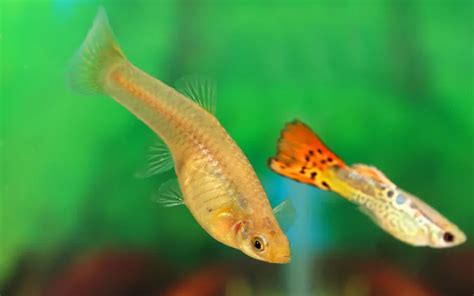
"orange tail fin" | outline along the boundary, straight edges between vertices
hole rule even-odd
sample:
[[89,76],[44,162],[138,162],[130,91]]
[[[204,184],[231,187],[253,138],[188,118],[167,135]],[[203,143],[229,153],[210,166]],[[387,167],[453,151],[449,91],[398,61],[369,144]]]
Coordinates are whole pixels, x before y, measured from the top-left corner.
[[314,185],[324,190],[330,190],[329,180],[325,176],[325,172],[334,167],[345,167],[346,165],[341,159],[328,149],[324,143],[319,138],[307,125],[297,120],[295,120],[284,127],[277,145],[277,156],[269,159],[269,165],[272,170],[279,174],[300,182]]

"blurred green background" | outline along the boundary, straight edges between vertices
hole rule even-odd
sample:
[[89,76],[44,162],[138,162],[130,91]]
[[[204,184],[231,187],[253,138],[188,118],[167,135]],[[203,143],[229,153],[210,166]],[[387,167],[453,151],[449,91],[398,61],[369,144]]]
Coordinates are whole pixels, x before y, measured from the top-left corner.
[[[93,280],[115,291],[96,295],[176,295],[188,281],[200,283],[191,295],[252,295],[258,294],[375,295],[388,295],[406,285],[410,295],[471,295],[474,284],[473,220],[474,176],[474,1],[225,1],[83,1],[79,0],[1,1],[0,19],[1,75],[0,293],[7,295],[73,295],[75,284],[84,288]],[[66,66],[88,31],[100,4],[105,7],[116,36],[129,59],[137,66],[170,85],[183,75],[196,73],[211,76],[217,81],[217,117],[248,156],[274,204],[289,196],[297,207],[297,220],[288,233],[293,249],[293,262],[285,267],[257,262],[209,238],[184,207],[165,209],[149,199],[171,174],[144,179],[133,177],[145,164],[147,148],[155,142],[153,132],[113,100],[103,96],[85,97],[70,90],[65,83]],[[284,123],[297,118],[307,122],[346,162],[374,164],[401,187],[423,198],[465,231],[469,241],[457,248],[440,250],[407,246],[384,233],[350,204],[335,195],[279,177],[266,167],[267,158],[275,153],[275,142]],[[94,295],[97,285],[76,295]]]

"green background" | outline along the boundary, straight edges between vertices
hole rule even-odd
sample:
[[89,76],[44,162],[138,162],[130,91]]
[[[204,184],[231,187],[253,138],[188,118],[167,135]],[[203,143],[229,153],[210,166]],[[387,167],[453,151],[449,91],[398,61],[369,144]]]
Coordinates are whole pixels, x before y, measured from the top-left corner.
[[[190,1],[8,1],[2,0],[0,13],[1,81],[0,287],[10,287],[14,278],[16,292],[24,283],[25,273],[36,280],[39,290],[58,267],[89,251],[111,248],[145,251],[165,259],[174,269],[175,277],[215,263],[227,262],[263,265],[210,239],[185,208],[163,208],[149,199],[168,175],[139,180],[133,176],[145,165],[147,149],[156,139],[147,127],[114,101],[104,96],[86,97],[75,93],[66,86],[65,77],[68,62],[83,40],[101,4],[106,8],[113,29],[127,57],[138,67],[169,84],[186,74],[205,74],[217,81],[217,117],[249,158],[274,204],[288,196],[294,201],[297,211],[296,225],[289,229],[295,261],[289,266],[265,267],[263,274],[277,274],[278,283],[259,279],[248,282],[244,268],[237,288],[283,294],[290,291],[313,292],[329,284],[324,279],[324,268],[304,269],[304,258],[324,258],[333,253],[391,262],[404,273],[415,277],[432,262],[451,255],[464,254],[472,261],[474,170],[473,154],[474,6],[472,1],[326,1],[304,2],[282,1],[246,1],[238,2]],[[346,163],[368,163],[379,168],[399,186],[421,197],[465,231],[468,241],[460,247],[442,250],[415,248],[402,244],[380,230],[354,207],[337,196],[277,176],[266,167],[267,158],[274,154],[276,141],[283,124],[296,118],[306,121]],[[428,280],[436,292],[446,288]],[[458,260],[456,264],[461,270],[466,263]],[[355,291],[361,295],[363,289],[356,285]],[[32,267],[24,272],[21,264]],[[449,283],[458,280],[447,275]]]

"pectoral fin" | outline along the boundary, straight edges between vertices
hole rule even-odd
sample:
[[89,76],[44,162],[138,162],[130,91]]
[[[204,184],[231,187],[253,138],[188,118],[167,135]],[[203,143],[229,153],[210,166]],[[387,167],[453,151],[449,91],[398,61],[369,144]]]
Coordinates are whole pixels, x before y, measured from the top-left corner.
[[294,223],[296,219],[296,210],[293,204],[290,199],[285,199],[279,204],[273,208],[273,212],[280,225],[280,227],[284,230],[286,230],[290,228]]

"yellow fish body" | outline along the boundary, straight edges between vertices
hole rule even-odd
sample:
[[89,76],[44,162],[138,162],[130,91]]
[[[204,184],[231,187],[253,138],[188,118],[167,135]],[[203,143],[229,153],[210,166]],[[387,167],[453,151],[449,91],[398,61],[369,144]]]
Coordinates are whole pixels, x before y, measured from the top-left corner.
[[212,114],[179,92],[133,66],[126,58],[116,42],[108,23],[105,11],[101,8],[93,26],[73,62],[70,78],[72,86],[83,93],[102,93],[112,97],[152,129],[166,144],[171,152],[184,202],[198,223],[214,238],[224,244],[240,250],[251,257],[272,263],[286,263],[290,261],[290,251],[288,239],[280,228],[261,184],[247,158]]
[[314,132],[302,122],[295,121],[286,125],[278,143],[277,156],[271,159],[269,164],[272,170],[282,175],[301,182],[313,185],[321,189],[334,191],[341,196],[358,205],[361,210],[372,218],[377,225],[396,238],[408,244],[416,246],[427,246],[435,248],[442,248],[455,246],[463,243],[466,239],[465,235],[459,228],[421,200],[401,190],[376,168],[360,164],[349,167],[336,155],[330,151]]

